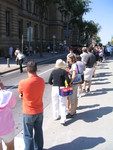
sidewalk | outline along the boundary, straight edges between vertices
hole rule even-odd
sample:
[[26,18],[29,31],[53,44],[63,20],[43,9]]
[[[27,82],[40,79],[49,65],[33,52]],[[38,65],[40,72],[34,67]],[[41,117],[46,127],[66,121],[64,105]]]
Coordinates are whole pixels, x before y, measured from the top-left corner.
[[[112,135],[113,127],[113,60],[106,60],[108,61],[104,63],[100,63],[96,68],[96,75],[92,82],[91,91],[90,93],[82,94],[82,98],[79,98],[78,104],[77,115],[72,119],[68,119],[65,126],[61,125],[59,120],[57,121],[53,121],[52,116],[52,109],[51,102],[44,110],[44,120],[43,124],[44,140],[44,149],[49,150],[89,150],[87,149],[96,150],[112,150],[113,148],[113,133]],[[23,130],[16,136],[15,141],[15,150],[24,150],[23,134]]]
[[[20,69],[19,68],[19,65],[17,65],[15,60],[15,56],[14,55],[12,59],[10,59],[10,67],[8,67],[7,60],[7,59],[2,57],[1,59],[0,57],[0,76],[2,74],[16,70]],[[63,53],[59,54],[56,54],[56,52],[53,56],[52,54],[47,52],[43,52],[43,57],[41,58],[38,53],[38,56],[37,54],[35,55],[25,57],[27,58],[27,61],[32,60],[34,60],[38,63],[40,63],[51,59],[58,58],[64,55],[64,56],[67,54],[61,54]],[[26,67],[26,62],[23,63],[23,68]]]
[[66,123],[66,126],[62,126],[59,121],[53,121],[52,118],[52,108],[51,103],[46,109],[44,115],[45,115],[44,120],[44,139],[45,141],[44,148],[51,150],[89,150],[87,149],[96,150],[112,150],[113,148],[113,133],[112,135],[113,127],[113,60],[108,60],[107,63],[101,63],[97,66],[96,71],[96,77],[94,78],[93,79],[92,83],[91,92],[82,95],[82,98],[79,99],[78,104],[77,115],[72,119],[68,119]]

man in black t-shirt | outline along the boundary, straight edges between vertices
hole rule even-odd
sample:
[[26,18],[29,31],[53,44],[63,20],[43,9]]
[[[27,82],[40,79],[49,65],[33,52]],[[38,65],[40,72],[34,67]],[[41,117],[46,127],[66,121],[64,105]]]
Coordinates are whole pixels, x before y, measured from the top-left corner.
[[84,87],[83,91],[86,91],[86,82],[88,82],[88,86],[87,91],[88,93],[90,91],[91,83],[92,75],[93,77],[94,66],[96,62],[96,58],[94,54],[91,52],[93,50],[90,48],[86,51],[88,52],[88,56],[86,60],[85,59],[86,69],[84,72]]

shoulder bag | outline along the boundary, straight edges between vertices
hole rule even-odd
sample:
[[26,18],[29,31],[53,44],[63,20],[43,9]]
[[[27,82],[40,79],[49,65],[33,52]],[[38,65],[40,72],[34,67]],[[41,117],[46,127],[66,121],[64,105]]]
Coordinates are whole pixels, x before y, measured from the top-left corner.
[[81,75],[79,71],[78,65],[76,64],[78,72],[77,74],[76,72],[76,76],[74,80],[73,79],[73,84],[80,84],[82,81]]

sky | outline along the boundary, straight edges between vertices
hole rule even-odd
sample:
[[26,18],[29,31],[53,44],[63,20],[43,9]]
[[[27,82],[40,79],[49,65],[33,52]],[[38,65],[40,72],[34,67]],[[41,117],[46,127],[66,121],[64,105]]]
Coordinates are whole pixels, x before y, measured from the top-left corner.
[[101,28],[98,35],[101,39],[101,43],[104,45],[108,43],[110,40],[111,42],[111,40],[113,36],[113,0],[91,0],[91,2],[89,6],[90,9],[91,7],[91,10],[83,16],[84,20],[90,21],[91,20],[95,21],[93,22],[100,24],[98,25],[102,27]]

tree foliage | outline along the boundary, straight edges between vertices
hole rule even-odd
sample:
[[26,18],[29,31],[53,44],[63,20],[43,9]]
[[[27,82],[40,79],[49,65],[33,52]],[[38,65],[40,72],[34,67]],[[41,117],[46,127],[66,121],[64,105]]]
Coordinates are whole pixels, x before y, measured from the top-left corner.
[[54,0],[54,2],[59,4],[59,9],[61,12],[62,13],[63,13],[65,17],[69,17],[69,15],[72,19],[74,17],[76,21],[76,18],[81,18],[82,15],[90,10],[89,6],[90,0]]
[[101,42],[101,38],[98,36],[95,37],[96,43],[97,44],[99,44]]
[[39,10],[40,22],[40,26],[41,26],[43,18],[44,18],[44,15],[46,12],[51,3],[58,4],[58,8],[59,10],[67,20],[70,24],[72,24],[73,29],[76,24],[79,30],[79,41],[83,36],[82,41],[83,43],[87,42],[89,37],[91,37],[96,36],[98,32],[100,29],[100,28],[99,24],[97,24],[92,21],[83,21],[82,18],[83,14],[85,14],[89,12],[91,8],[89,8],[89,4],[91,3],[91,0],[35,0],[35,1],[38,6]]

